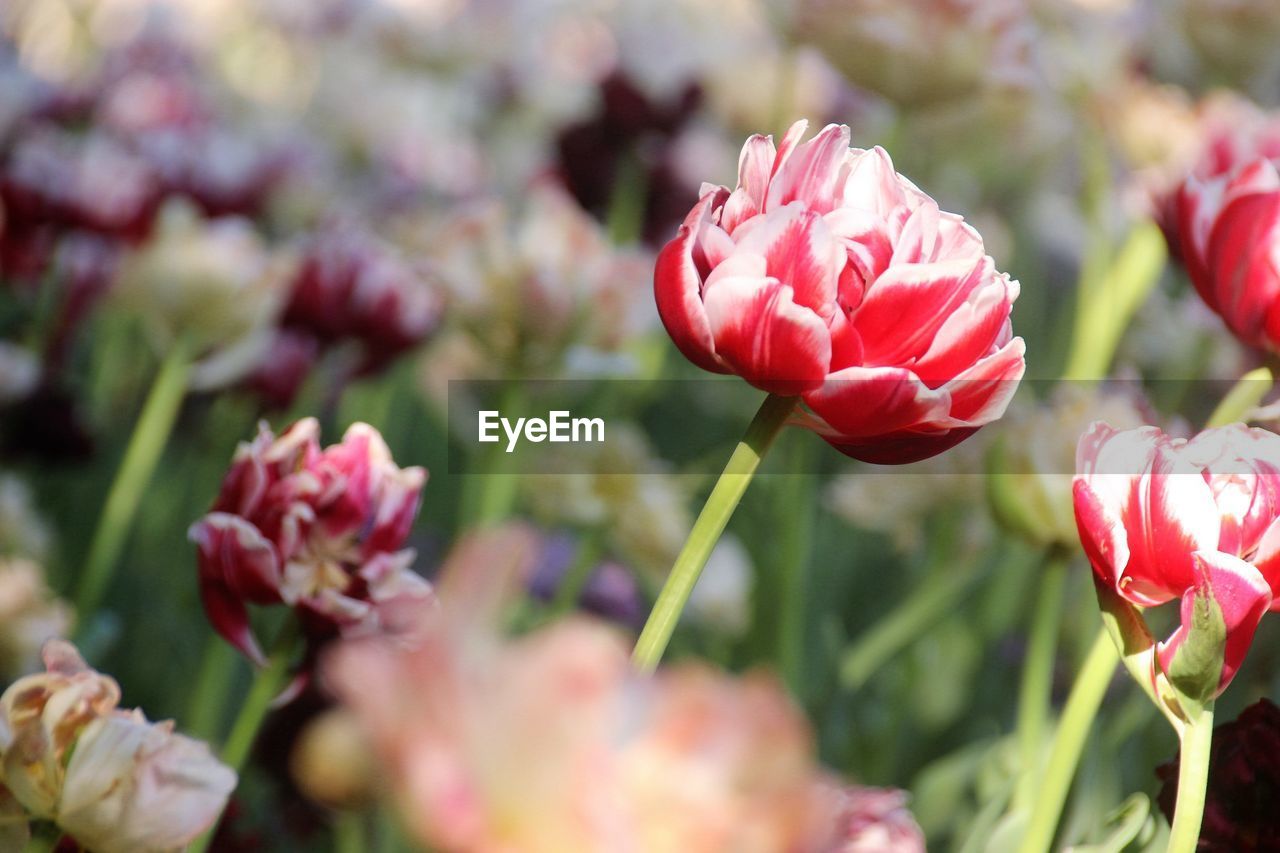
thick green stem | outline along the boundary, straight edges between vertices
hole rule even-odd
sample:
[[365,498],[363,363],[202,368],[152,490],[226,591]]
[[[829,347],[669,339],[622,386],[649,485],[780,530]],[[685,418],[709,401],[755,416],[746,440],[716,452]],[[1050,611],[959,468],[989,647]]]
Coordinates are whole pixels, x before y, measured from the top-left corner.
[[1089,731],[1114,672],[1119,658],[1115,645],[1105,629],[1101,629],[1090,650],[1070,693],[1056,732],[1047,767],[1042,776],[1025,835],[1019,848],[1020,853],[1048,853]]
[[648,673],[656,669],[689,596],[705,564],[765,454],[796,406],[797,398],[769,395],[762,404],[730,458],[697,519],[654,605],[633,652],[632,661],[637,670]]
[[[286,625],[276,643],[265,667],[258,671],[225,743],[220,757],[225,764],[239,774],[244,767],[262,723],[270,709],[272,701],[286,685],[296,634],[292,625]],[[216,820],[214,825],[189,848],[189,853],[204,853],[211,841],[217,825]]]
[[1020,685],[1016,728],[1020,759],[1020,778],[1014,797],[1014,806],[1030,808],[1040,781],[1042,744],[1050,707],[1053,672],[1066,578],[1067,561],[1064,555],[1054,550],[1048,556],[1043,571],[1039,596],[1033,616]]
[[1182,731],[1177,795],[1173,822],[1166,853],[1194,853],[1198,845],[1206,796],[1213,730],[1213,704],[1211,700],[1190,717],[1188,724]]
[[161,367],[147,398],[107,497],[87,555],[76,598],[76,607],[83,626],[97,608],[107,588],[128,536],[142,496],[148,485],[168,440],[186,389],[186,384],[191,365],[187,347],[180,342],[173,346]]

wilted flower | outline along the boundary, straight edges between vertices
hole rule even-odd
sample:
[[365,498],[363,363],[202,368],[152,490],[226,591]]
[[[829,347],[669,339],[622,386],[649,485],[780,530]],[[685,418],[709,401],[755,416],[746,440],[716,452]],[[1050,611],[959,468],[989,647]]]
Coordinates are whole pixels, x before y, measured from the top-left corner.
[[798,419],[844,453],[870,462],[901,463],[926,458],[954,445],[1002,414],[1024,370],[1022,339],[1013,337],[1009,317],[1019,284],[995,269],[978,233],[897,174],[883,149],[850,149],[848,127],[828,126],[813,141],[799,143],[807,124],[798,121],[776,151],[771,138],[753,136],[742,149],[737,190],[709,186],[676,237],[660,252],[654,277],[659,312],[676,345],[695,364],[713,372],[737,374],[767,392],[801,395],[808,410]]
[[172,722],[149,723],[140,712],[118,709],[119,689],[113,680],[88,668],[72,645],[54,640],[43,651],[48,672],[22,678],[9,687],[0,700],[0,782],[32,818],[53,821],[82,846],[98,853],[160,853],[184,846],[209,827],[218,816],[236,782],[236,774],[215,759],[204,744],[174,733]]
[[1073,480],[1076,450],[1080,436],[1098,419],[1120,430],[1139,428],[1146,420],[1133,399],[1122,392],[1099,393],[1095,388],[1066,383],[1057,387],[1048,401],[1033,408],[1009,411],[1005,426],[988,459],[987,483],[993,511],[1002,524],[1034,544],[1072,547],[1079,540],[1073,505]]
[[[1243,711],[1236,720],[1215,727],[1212,742],[1206,801],[1198,848],[1199,853],[1262,853],[1280,848],[1280,812],[1274,806],[1280,799],[1280,708],[1264,697]],[[1164,814],[1172,820],[1177,790],[1178,764],[1177,759],[1156,769],[1163,783],[1158,800]]]
[[819,46],[833,63],[857,85],[876,92],[903,106],[929,105],[969,96],[990,88],[1008,88],[1026,85],[1029,77],[1032,30],[1027,5],[1019,0],[806,0],[799,5],[794,24],[800,37]]
[[1280,436],[1238,425],[1206,430],[1190,440],[1170,438],[1153,426],[1120,432],[1099,421],[1080,439],[1073,499],[1080,537],[1099,586],[1137,607],[1153,607],[1180,598],[1182,625],[1155,649],[1151,679],[1168,674],[1176,653],[1189,636],[1197,597],[1211,599],[1221,612],[1226,631],[1225,656],[1216,692],[1225,689],[1242,663],[1263,613],[1280,603],[1280,495]]
[[270,252],[249,221],[240,218],[202,219],[187,202],[171,201],[163,208],[156,235],[123,262],[117,296],[141,312],[158,343],[165,348],[180,340],[197,355],[208,355],[193,378],[198,386],[222,385],[239,378],[252,368],[270,342],[271,328],[281,304],[288,259]]
[[0,558],[0,678],[6,681],[28,673],[38,668],[40,650],[48,640],[66,636],[72,624],[72,610],[66,603],[54,597],[46,585],[43,573],[37,564],[29,560],[17,558]]
[[215,630],[252,661],[264,660],[249,624],[246,604],[284,604],[297,609],[308,631],[318,639],[334,632],[376,631],[387,626],[384,610],[406,599],[429,599],[431,586],[410,568],[415,552],[402,548],[415,517],[426,472],[421,467],[398,468],[379,432],[364,423],[352,424],[340,443],[321,450],[318,423],[309,417],[294,424],[277,437],[263,423],[254,442],[241,444],[210,513],[191,527],[189,535],[198,546],[200,590],[205,610]]
[[418,646],[375,640],[343,643],[332,653],[325,672],[342,701],[354,711],[371,736],[401,810],[418,839],[434,847],[482,851],[641,850],[741,851],[826,850],[841,811],[814,761],[812,736],[804,717],[775,679],[758,673],[737,679],[696,664],[672,668],[651,679],[636,675],[628,664],[625,639],[601,624],[577,616],[510,640],[502,635],[499,618],[535,552],[528,530],[511,528],[474,535],[459,545],[440,576],[441,603]]

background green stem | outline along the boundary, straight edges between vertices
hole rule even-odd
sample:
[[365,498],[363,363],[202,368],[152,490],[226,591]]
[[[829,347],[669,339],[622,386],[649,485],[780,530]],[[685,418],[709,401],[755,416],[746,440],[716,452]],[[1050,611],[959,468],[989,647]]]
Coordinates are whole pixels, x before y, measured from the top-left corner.
[[946,573],[927,584],[919,585],[908,598],[862,635],[846,651],[840,667],[840,684],[844,689],[857,690],[886,662],[956,608],[959,600],[970,592],[982,575],[982,565],[974,560],[955,571]]
[[219,728],[226,697],[238,657],[237,652],[219,636],[213,635],[208,640],[195,686],[191,693],[184,729],[187,734],[201,740],[215,740],[221,733]]
[[88,551],[75,602],[81,625],[85,624],[101,602],[127,539],[142,496],[148,485],[169,438],[184,395],[191,366],[187,346],[178,341],[170,350],[154,381],[109,491]]
[[770,394],[764,401],[735,449],[707,500],[677,558],[639,637],[632,658],[635,668],[644,673],[652,672],[660,661],[687,600],[705,564],[765,454],[796,406],[797,398]]
[[[258,671],[236,718],[221,754],[221,760],[238,774],[243,770],[261,725],[271,707],[272,700],[279,694],[286,684],[296,635],[293,625],[288,623],[277,641],[265,667]],[[205,853],[217,827],[216,820],[214,825],[189,848],[189,853]]]
[[1213,731],[1213,704],[1211,700],[1190,717],[1188,724],[1182,731],[1177,795],[1173,822],[1167,849],[1168,853],[1195,853],[1198,845],[1206,796]]
[[1118,652],[1107,630],[1100,629],[1072,688],[1057,729],[1047,767],[1042,776],[1026,833],[1019,848],[1020,853],[1048,853],[1089,731],[1118,662]]
[[1048,555],[1042,573],[1040,591],[1031,626],[1019,691],[1016,732],[1020,758],[1020,777],[1014,796],[1014,808],[1030,807],[1040,781],[1042,744],[1050,707],[1053,671],[1056,658],[1057,638],[1060,626],[1068,560],[1065,555],[1053,548]]

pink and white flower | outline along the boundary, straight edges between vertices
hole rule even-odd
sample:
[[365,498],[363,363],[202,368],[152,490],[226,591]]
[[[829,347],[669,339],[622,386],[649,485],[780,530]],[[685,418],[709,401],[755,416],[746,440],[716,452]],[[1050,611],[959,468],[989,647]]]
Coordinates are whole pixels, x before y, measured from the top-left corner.
[[198,544],[200,589],[205,609],[215,629],[248,658],[260,662],[264,659],[250,628],[246,604],[285,604],[298,610],[309,633],[377,631],[384,622],[385,610],[401,599],[428,599],[431,586],[410,568],[415,552],[403,547],[416,513],[426,473],[421,467],[397,468],[381,435],[365,423],[352,424],[340,444],[320,449],[318,423],[309,417],[294,424],[277,437],[263,424],[254,442],[241,444],[210,513],[191,527],[189,536]]
[[737,188],[704,185],[702,197],[656,261],[655,292],[662,320],[677,346],[693,363],[712,372],[736,374],[767,392],[801,396],[808,409],[799,420],[844,453],[872,462],[901,463],[926,458],[954,445],[1002,414],[1024,371],[1024,342],[1011,334],[1010,312],[1020,287],[996,268],[978,233],[957,215],[941,211],[934,201],[897,173],[883,149],[850,149],[848,127],[832,125],[802,144],[806,122],[796,122],[776,149],[771,137],[753,136],[742,149]]
[[1180,599],[1182,625],[1156,649],[1152,677],[1167,669],[1189,631],[1196,595],[1209,596],[1220,607],[1226,629],[1225,658],[1218,689],[1225,689],[1243,661],[1263,614],[1280,606],[1280,436],[1239,424],[1205,431],[1190,439],[1171,438],[1152,426],[1120,432],[1099,421],[1080,439],[1073,501],[1081,540],[1095,572],[1095,581],[1136,607],[1152,607]]

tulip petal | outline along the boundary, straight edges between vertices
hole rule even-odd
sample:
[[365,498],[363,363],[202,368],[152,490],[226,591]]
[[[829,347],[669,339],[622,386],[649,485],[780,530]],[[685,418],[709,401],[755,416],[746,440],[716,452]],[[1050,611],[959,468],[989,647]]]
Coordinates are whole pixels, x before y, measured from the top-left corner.
[[1192,553],[1218,549],[1219,519],[1213,496],[1200,470],[1177,452],[1168,439],[1157,442],[1149,473],[1141,477],[1129,494],[1121,516],[1129,532],[1130,559],[1117,580],[1117,591],[1140,606],[1148,601],[1157,602],[1178,596],[1197,583]]
[[766,262],[765,274],[792,288],[795,302],[814,311],[826,321],[834,314],[837,284],[845,256],[840,246],[832,237],[822,217],[798,204],[791,204],[756,219],[738,231],[735,237],[737,243],[736,252],[763,256]]
[[984,356],[990,354],[1005,327],[1012,306],[1011,291],[1016,294],[1016,289],[1010,287],[1006,276],[999,275],[986,284],[974,290],[966,302],[958,306],[937,331],[928,350],[911,368],[928,384],[935,385],[968,369]]
[[764,209],[768,211],[799,200],[809,208],[821,214],[830,211],[836,206],[843,166],[849,150],[849,127],[831,124],[826,127],[810,141],[795,145],[793,152],[789,146],[793,135],[789,132],[778,157],[776,172],[769,186]]
[[950,405],[950,395],[944,390],[930,389],[909,370],[893,367],[849,367],[831,374],[820,387],[804,395],[804,401],[831,429],[823,436],[850,439],[884,435],[907,429],[926,429],[940,421],[945,421]]
[[[1001,348],[960,373],[940,387],[949,392],[951,401],[950,426],[980,426],[1002,417],[1025,371],[1025,342],[1020,338],[1013,338]],[[921,380],[930,386],[936,383],[928,377]]]
[[826,323],[810,309],[795,303],[793,289],[773,279],[747,276],[726,275],[707,285],[705,306],[718,357],[749,383],[772,393],[795,394],[821,384],[830,365],[831,339]]
[[1273,242],[1270,238],[1280,224],[1280,192],[1243,196],[1230,202],[1219,212],[1210,236],[1207,263],[1216,300],[1216,308],[1233,331],[1248,343],[1265,347],[1264,329],[1267,309],[1280,295],[1280,279],[1271,259]]
[[900,365],[925,353],[940,327],[980,283],[992,274],[989,260],[985,258],[976,262],[964,259],[927,264],[908,264],[890,267],[868,287],[862,302],[852,318],[864,339],[866,364],[878,366]]
[[[719,373],[729,372],[716,356],[710,324],[701,297],[702,283],[693,259],[694,234],[692,225],[687,223],[680,228],[677,236],[662,249],[656,260],[654,282],[656,303],[661,320],[678,349],[694,364],[708,371]],[[699,205],[705,208],[710,202],[709,195]]]
[[1166,641],[1158,646],[1157,655],[1161,668],[1168,673],[1174,656],[1189,634],[1194,613],[1196,593],[1211,596],[1221,610],[1226,629],[1226,640],[1219,692],[1229,684],[1247,654],[1259,622],[1272,603],[1271,589],[1255,567],[1234,556],[1215,551],[1201,551],[1194,554],[1194,569],[1196,581],[1181,597],[1181,625]]

